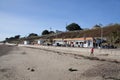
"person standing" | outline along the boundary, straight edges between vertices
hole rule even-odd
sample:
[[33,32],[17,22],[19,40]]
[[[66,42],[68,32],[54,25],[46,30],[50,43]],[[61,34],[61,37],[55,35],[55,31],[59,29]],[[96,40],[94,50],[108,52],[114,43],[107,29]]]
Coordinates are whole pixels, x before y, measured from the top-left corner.
[[94,48],[92,46],[91,50],[91,54],[89,55],[94,55]]

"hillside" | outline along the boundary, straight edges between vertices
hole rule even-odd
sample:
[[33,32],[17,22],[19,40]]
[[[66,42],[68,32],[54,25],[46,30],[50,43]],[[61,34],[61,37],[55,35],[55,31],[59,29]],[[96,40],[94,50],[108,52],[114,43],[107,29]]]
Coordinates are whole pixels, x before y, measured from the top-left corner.
[[42,39],[40,38],[45,39],[50,39],[51,40],[55,38],[73,38],[88,37],[101,37],[101,29],[103,33],[103,37],[106,37],[107,38],[109,43],[118,44],[120,44],[120,25],[119,24],[115,24],[113,25],[106,26],[102,28],[100,28],[87,30],[73,31],[58,33],[52,34],[40,36],[25,37],[18,39],[13,39],[7,40],[7,42],[12,43],[23,43],[24,39],[25,40],[33,41],[37,39]]
[[[113,32],[118,32],[120,34],[120,25],[116,24],[114,25],[106,26],[102,28],[103,29],[100,28],[96,29],[84,30],[80,31],[76,31],[64,32],[53,37],[56,38],[72,38],[85,37],[83,36],[88,37],[100,37],[101,35],[101,30],[103,31],[103,37],[107,37],[111,35],[110,34]],[[118,36],[120,37],[120,35]]]

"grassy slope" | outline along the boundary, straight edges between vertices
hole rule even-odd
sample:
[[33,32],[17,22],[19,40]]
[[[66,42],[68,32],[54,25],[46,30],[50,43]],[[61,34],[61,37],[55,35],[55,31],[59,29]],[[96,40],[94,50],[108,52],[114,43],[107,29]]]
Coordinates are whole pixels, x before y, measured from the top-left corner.
[[[9,42],[16,43],[23,42],[25,40],[29,40],[34,41],[34,39],[44,38],[45,39],[60,38],[77,38],[86,36],[87,37],[100,37],[101,35],[101,28],[97,29],[93,29],[80,31],[75,31],[65,32],[58,34],[53,34],[37,37],[22,38],[18,40],[13,40]],[[103,37],[109,37],[109,35],[113,32],[119,32],[120,34],[120,25],[117,24],[113,25],[107,26],[103,28]],[[120,35],[119,36],[120,38]]]
[[[97,29],[94,29],[82,31],[78,31],[66,32],[60,34],[54,37],[61,38],[71,38],[84,37],[84,36],[89,37],[100,37],[101,35],[101,28]],[[120,25],[110,25],[112,26],[107,26],[102,29],[103,31],[103,37],[107,37],[113,32],[120,32]]]

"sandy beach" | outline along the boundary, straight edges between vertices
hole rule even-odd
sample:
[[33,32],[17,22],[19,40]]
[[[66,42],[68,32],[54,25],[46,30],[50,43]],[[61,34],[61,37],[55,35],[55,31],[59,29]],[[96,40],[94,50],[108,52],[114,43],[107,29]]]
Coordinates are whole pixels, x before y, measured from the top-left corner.
[[120,63],[116,63],[112,62],[95,60],[86,59],[80,56],[75,55],[71,54],[68,54],[57,52],[52,51],[48,50],[33,48],[24,47],[20,46],[2,45],[0,45],[0,80],[120,80]]

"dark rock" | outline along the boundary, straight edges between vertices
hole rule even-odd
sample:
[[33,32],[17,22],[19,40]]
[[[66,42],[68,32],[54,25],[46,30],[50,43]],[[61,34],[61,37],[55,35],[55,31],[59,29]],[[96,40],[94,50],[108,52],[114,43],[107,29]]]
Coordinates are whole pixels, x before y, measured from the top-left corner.
[[26,69],[29,70],[30,70],[30,68]]
[[32,69],[31,68],[31,72],[34,72],[36,70]]
[[79,71],[77,69],[69,68],[68,70],[71,72],[75,71]]

